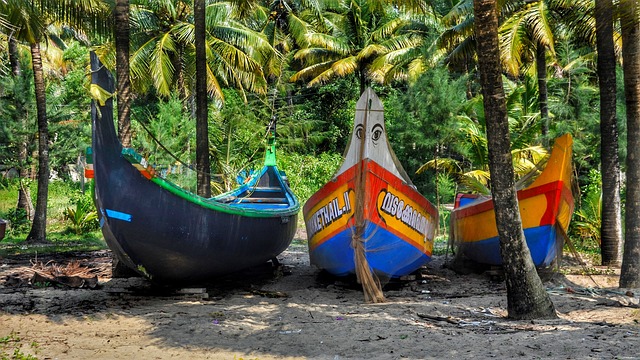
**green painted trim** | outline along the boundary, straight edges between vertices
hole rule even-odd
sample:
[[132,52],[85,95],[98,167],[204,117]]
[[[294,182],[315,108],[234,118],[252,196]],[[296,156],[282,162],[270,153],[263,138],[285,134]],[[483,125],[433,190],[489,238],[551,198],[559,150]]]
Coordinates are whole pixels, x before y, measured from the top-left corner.
[[282,216],[289,216],[299,213],[300,205],[296,198],[296,203],[291,207],[284,210],[273,209],[259,210],[255,209],[241,208],[224,204],[216,201],[212,201],[185,190],[170,182],[158,177],[154,177],[150,180],[162,188],[183,199],[208,209],[223,212],[229,214],[258,218],[264,218]]
[[267,147],[265,153],[265,158],[264,165],[267,166],[276,166],[276,141],[274,136],[271,136],[268,141]]

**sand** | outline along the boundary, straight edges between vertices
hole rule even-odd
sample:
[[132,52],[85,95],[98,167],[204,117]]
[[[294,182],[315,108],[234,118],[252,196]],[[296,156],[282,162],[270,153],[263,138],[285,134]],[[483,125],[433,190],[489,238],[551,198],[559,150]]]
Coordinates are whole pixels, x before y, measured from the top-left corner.
[[639,289],[617,290],[617,271],[591,266],[592,276],[579,275],[583,270],[580,266],[566,267],[545,282],[559,316],[557,320],[513,321],[506,318],[506,292],[504,282],[485,274],[458,275],[445,266],[445,256],[437,256],[414,278],[388,284],[385,290],[387,302],[380,304],[365,304],[362,292],[352,281],[330,277],[310,265],[306,245],[299,238],[279,259],[283,266],[276,272],[270,264],[220,280],[213,284],[191,286],[179,292],[174,289],[157,289],[141,278],[110,279],[110,252],[104,251],[58,256],[39,257],[36,262],[63,265],[75,259],[93,268],[100,277],[97,289],[80,289],[20,283],[16,280],[27,276],[35,258],[12,256],[0,259],[0,354],[11,359],[14,354],[31,355],[39,359],[436,359],[640,359],[640,328]]

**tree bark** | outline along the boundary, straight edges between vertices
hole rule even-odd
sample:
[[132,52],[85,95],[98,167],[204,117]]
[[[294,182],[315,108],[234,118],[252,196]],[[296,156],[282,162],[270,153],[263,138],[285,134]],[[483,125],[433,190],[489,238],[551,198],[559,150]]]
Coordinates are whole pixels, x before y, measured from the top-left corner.
[[498,20],[496,0],[474,0],[476,42],[479,68],[486,122],[493,201],[507,288],[508,317],[516,319],[556,318],[555,309],[537,273],[525,240],[518,204],[511,156],[506,103],[502,79],[498,37]]
[[[17,118],[20,125],[21,132],[18,138],[18,166],[20,182],[20,186],[18,190],[18,199],[16,209],[20,209],[24,210],[29,220],[33,220],[33,206],[29,188],[25,181],[29,176],[29,169],[27,164],[28,144],[28,136],[25,130],[27,127],[27,117],[24,111],[24,105],[20,99],[16,98],[15,103]],[[13,78],[16,80],[22,75],[18,49],[18,42],[15,38],[11,36],[8,41],[8,47],[10,64]]]
[[131,98],[131,92],[129,54],[130,54],[129,37],[130,30],[129,19],[129,0],[116,0],[116,4],[114,10],[115,25],[114,29],[115,33],[116,59],[117,91],[118,125],[118,132],[121,143],[125,147],[131,147],[131,137],[132,137],[130,120]]
[[640,21],[638,21],[638,14],[640,7],[636,0],[621,0],[619,7],[621,15],[621,21],[623,48],[622,50],[623,60],[625,96],[627,116],[627,171],[625,231],[625,241],[620,280],[620,287],[627,288],[635,288],[640,287]]
[[48,197],[49,165],[48,132],[48,127],[46,113],[46,101],[42,62],[39,43],[31,44],[32,66],[33,66],[37,113],[38,137],[38,180],[35,214],[30,232],[27,237],[27,241],[32,242],[46,242],[47,202]]
[[544,45],[538,42],[536,49],[536,59],[537,75],[539,95],[539,105],[542,124],[541,132],[543,145],[548,148],[549,144],[549,125],[548,104],[548,100],[546,62],[546,53]]
[[205,44],[206,36],[205,13],[205,0],[194,0],[194,12],[196,63],[196,155],[197,181],[197,194],[204,197],[211,197],[210,174],[209,142],[208,135],[208,120],[206,59]]
[[596,0],[596,8],[595,12],[596,26],[597,50],[598,57],[597,64],[597,69],[599,81],[600,101],[601,162],[602,192],[601,221],[601,245],[602,265],[607,266],[620,267],[622,252],[622,235],[620,185],[620,167],[618,153],[618,134],[616,112],[616,62],[613,38],[613,9],[612,0]]

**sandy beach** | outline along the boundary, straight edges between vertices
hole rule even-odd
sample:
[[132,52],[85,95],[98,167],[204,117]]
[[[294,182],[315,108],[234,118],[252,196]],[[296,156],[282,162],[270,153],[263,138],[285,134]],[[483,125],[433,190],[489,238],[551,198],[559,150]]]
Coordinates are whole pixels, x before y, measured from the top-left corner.
[[157,288],[142,278],[114,279],[110,277],[110,251],[39,257],[36,262],[62,265],[76,260],[100,274],[96,289],[79,289],[26,283],[36,258],[24,256],[8,256],[0,261],[0,354],[10,357],[16,353],[34,356],[38,359],[418,359],[548,359],[640,359],[640,314],[638,289],[619,290],[615,271],[591,266],[593,275],[585,276],[579,266],[565,267],[545,282],[558,313],[559,319],[539,321],[513,321],[506,318],[506,292],[504,283],[486,274],[460,275],[445,267],[445,255],[437,256],[414,277],[388,284],[385,289],[387,303],[366,304],[359,286],[349,279],[336,279],[310,265],[305,241],[299,238],[279,258],[282,266],[275,270],[270,264],[206,284],[180,289]]

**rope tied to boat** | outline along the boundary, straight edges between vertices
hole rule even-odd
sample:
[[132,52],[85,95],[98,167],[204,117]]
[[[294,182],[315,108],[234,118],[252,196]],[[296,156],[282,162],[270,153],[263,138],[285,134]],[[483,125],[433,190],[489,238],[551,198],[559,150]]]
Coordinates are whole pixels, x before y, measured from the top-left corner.
[[[355,270],[358,282],[362,285],[365,299],[366,302],[379,303],[386,301],[379,278],[371,270],[366,255],[364,232],[365,228],[364,211],[366,181],[364,161],[365,142],[367,138],[366,130],[364,131],[359,145],[359,153],[356,172],[355,187],[356,204],[355,209],[355,230],[352,236],[351,246],[354,248],[354,258]],[[364,117],[363,128],[367,130],[367,124],[368,112],[371,102],[369,99]]]

